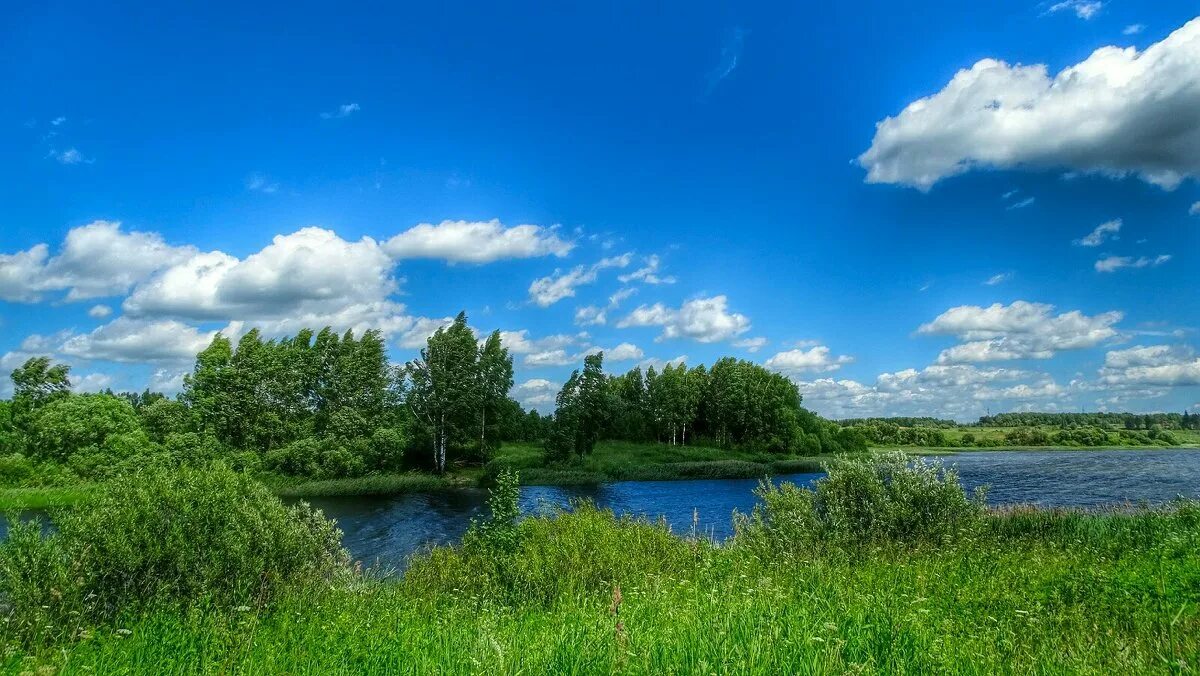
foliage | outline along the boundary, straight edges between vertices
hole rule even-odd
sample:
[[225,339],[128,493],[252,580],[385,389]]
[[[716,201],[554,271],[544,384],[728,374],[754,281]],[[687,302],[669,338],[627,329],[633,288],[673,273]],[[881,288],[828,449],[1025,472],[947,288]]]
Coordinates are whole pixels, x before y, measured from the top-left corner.
[[42,407],[33,417],[30,431],[31,447],[38,457],[59,460],[65,460],[78,452],[105,446],[110,437],[140,430],[140,424],[133,407],[120,398],[104,394],[66,396],[58,398]]
[[42,535],[39,524],[10,525],[12,536],[0,546],[0,595],[10,600],[8,629],[24,640],[35,643],[76,635],[80,628],[108,621],[131,609],[199,604],[263,606],[288,587],[328,578],[345,568],[346,557],[335,525],[305,504],[287,507],[254,480],[218,465],[199,469],[151,470],[107,483],[92,498],[87,508],[60,512],[54,516],[55,532]]
[[789,483],[778,486],[765,481],[756,492],[762,503],[751,515],[738,520],[738,540],[761,546],[765,541],[772,545],[805,549],[832,544],[876,542],[942,542],[977,525],[984,512],[984,495],[981,490],[971,497],[966,496],[954,469],[894,453],[869,460],[857,459],[836,459],[827,464],[827,475],[816,482],[814,490],[799,488]]
[[510,552],[518,545],[517,519],[520,513],[519,500],[519,477],[517,473],[507,469],[500,472],[495,479],[495,485],[490,489],[488,502],[489,518],[481,522],[472,519],[470,527],[463,540],[463,547],[481,549],[484,553],[493,552]]

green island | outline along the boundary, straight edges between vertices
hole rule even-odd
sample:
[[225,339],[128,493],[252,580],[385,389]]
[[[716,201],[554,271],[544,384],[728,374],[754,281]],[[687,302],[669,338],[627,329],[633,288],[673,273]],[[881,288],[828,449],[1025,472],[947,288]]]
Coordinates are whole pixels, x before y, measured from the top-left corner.
[[[677,364],[606,375],[602,353],[590,354],[558,391],[552,415],[525,410],[511,398],[512,360],[497,332],[478,340],[463,316],[431,336],[419,358],[401,366],[388,363],[380,335],[303,331],[293,337],[267,341],[251,330],[234,344],[219,334],[199,355],[177,398],[151,392],[75,394],[67,367],[37,356],[13,372],[14,396],[0,404],[0,505],[12,514],[0,552],[3,665],[13,673],[504,673],[1187,672],[1200,663],[1200,504],[1180,500],[1160,507],[1095,511],[987,507],[982,494],[967,495],[952,468],[884,449],[904,448],[920,454],[992,448],[1168,448],[1197,445],[1197,418],[1188,414],[1015,414],[965,424],[931,419],[825,420],[804,408],[794,382],[749,361],[725,358],[708,367]],[[702,478],[755,478],[825,471],[813,488],[762,482],[754,512],[734,515],[734,536],[721,542],[579,503],[560,513],[518,519],[520,485]],[[402,575],[388,576],[351,562],[336,525],[299,498],[396,494],[483,486],[491,491],[488,517],[474,521],[462,541],[414,554]],[[53,525],[17,513],[21,509],[45,509]]]

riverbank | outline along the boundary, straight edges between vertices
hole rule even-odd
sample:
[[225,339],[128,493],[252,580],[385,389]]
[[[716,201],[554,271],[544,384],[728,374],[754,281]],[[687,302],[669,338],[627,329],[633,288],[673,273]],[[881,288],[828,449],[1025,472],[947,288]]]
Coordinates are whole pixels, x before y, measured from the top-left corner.
[[721,547],[669,534],[663,528],[594,511],[524,521],[514,551],[475,559],[462,550],[441,550],[414,574],[394,583],[360,578],[296,590],[267,609],[202,607],[129,615],[109,626],[89,628],[82,640],[29,653],[6,651],[0,666],[11,672],[56,669],[63,673],[185,673],[215,671],[242,673],[749,673],[1181,673],[1200,662],[1200,567],[1193,553],[1200,544],[1200,520],[1194,506],[1180,511],[1093,514],[1024,510],[986,516],[982,523],[941,542],[838,548],[799,546],[781,534],[767,533],[761,547],[748,541]]
[[[558,465],[544,466],[542,447],[531,443],[504,444],[485,467],[454,466],[443,477],[421,471],[350,478],[316,480],[263,474],[260,478],[278,496],[292,498],[340,497],[403,494],[486,486],[496,474],[506,468],[519,471],[522,485],[566,486],[595,485],[620,481],[649,481],[703,479],[739,479],[822,471],[822,457],[783,456],[702,446],[677,446],[620,442],[600,442],[589,456]],[[86,500],[95,487],[85,484],[63,487],[0,489],[0,511],[72,506]]]

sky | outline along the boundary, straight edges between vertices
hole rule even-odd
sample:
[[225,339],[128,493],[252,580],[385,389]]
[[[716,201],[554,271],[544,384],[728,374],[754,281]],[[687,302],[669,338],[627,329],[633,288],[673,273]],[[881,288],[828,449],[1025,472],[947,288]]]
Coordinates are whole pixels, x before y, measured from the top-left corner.
[[17,1],[0,10],[0,89],[10,92],[0,120],[0,373],[42,354],[71,365],[75,388],[178,392],[196,354],[218,330],[236,338],[255,326],[271,337],[324,326],[384,332],[396,363],[412,359],[431,332],[462,310],[481,335],[499,329],[516,362],[515,399],[546,412],[559,386],[587,353],[604,349],[609,372],[682,361],[695,366],[728,355],[756,361],[797,381],[807,406],[826,416],[928,415],[966,420],[1005,411],[1198,411],[1200,402],[1200,9],[1195,2],[1108,0],[946,2],[770,3],[207,3],[191,6]]

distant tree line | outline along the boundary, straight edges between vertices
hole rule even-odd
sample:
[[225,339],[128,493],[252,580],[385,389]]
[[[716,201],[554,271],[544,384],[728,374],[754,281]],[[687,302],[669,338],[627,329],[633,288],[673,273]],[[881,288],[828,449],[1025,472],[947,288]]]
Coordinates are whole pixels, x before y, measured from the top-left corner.
[[598,440],[606,439],[686,445],[710,445],[785,454],[817,454],[865,450],[867,441],[859,431],[825,420],[802,407],[800,393],[794,382],[757,364],[729,357],[719,359],[712,367],[669,364],[658,370],[651,366],[644,373],[639,366],[621,375],[605,376],[602,366],[603,354],[587,355],[582,371],[573,372],[556,397],[556,408],[546,445],[548,459],[556,461],[590,453]]
[[838,421],[843,426],[860,426],[888,424],[901,427],[916,427],[950,429],[958,427],[959,423],[953,420],[928,417],[874,417],[845,419]]
[[1089,413],[1004,413],[991,416],[984,416],[979,419],[978,425],[984,427],[1020,427],[1047,426],[1064,428],[1083,427],[1098,427],[1114,429],[1139,430],[1200,430],[1200,414],[1182,413],[1150,413],[1146,414],[1101,412]]

